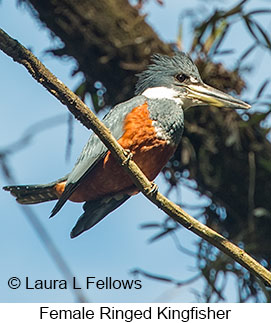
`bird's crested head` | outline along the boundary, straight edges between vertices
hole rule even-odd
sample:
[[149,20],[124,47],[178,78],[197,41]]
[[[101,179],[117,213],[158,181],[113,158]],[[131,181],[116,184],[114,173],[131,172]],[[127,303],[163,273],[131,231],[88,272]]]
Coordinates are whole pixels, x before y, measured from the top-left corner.
[[135,92],[138,95],[145,95],[146,97],[160,99],[165,98],[174,100],[181,104],[183,109],[193,106],[208,105],[219,107],[224,107],[248,109],[251,106],[246,103],[216,89],[205,84],[202,80],[197,67],[189,56],[182,52],[176,52],[174,56],[171,57],[166,55],[154,54],[151,59],[152,61],[145,71],[138,74],[138,80]]

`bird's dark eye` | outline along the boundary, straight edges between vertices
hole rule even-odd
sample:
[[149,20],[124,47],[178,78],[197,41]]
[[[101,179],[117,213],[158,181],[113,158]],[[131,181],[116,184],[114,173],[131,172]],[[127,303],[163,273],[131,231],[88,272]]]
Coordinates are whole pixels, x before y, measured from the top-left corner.
[[175,76],[178,81],[182,83],[183,82],[189,78],[187,75],[183,74],[178,74]]

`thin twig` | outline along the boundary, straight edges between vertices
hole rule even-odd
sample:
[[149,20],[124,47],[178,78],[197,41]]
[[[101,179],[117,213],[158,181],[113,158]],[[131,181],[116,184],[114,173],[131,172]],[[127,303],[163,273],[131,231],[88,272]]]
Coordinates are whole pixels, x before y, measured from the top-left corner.
[[249,218],[248,225],[248,229],[251,234],[256,231],[255,230],[255,225],[253,212],[255,207],[255,201],[254,203],[255,197],[255,190],[256,174],[256,170],[255,153],[251,150],[248,155],[249,171],[249,178],[248,197],[248,216],[249,214],[248,220]]
[[128,173],[134,183],[144,195],[161,209],[175,220],[225,253],[229,256],[265,282],[266,284],[271,286],[271,273],[241,249],[210,228],[196,220],[183,210],[165,197],[159,192],[152,194],[152,184],[141,171],[137,165],[131,160],[127,161],[126,153],[104,125],[76,95],[50,72],[32,53],[15,40],[9,37],[4,31],[0,29],[0,49],[16,61],[25,66],[32,76],[48,90],[52,94],[67,106],[71,113],[87,127],[92,129],[102,141]]

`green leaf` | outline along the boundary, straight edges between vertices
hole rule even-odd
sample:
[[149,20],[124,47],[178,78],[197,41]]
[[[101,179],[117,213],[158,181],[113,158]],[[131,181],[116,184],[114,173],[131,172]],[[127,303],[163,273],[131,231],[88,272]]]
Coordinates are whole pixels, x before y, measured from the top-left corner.
[[85,81],[81,83],[74,92],[75,92],[75,94],[79,96],[83,101],[86,93],[86,83]]

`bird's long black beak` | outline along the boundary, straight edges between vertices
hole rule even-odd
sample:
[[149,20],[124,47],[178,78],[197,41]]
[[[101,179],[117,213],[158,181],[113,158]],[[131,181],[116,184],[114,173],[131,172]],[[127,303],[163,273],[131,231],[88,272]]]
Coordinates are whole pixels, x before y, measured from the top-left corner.
[[235,109],[248,109],[252,106],[223,92],[203,83],[199,83],[201,84],[190,84],[186,87],[188,91],[188,93],[187,97],[193,100],[198,100],[200,105],[204,104],[219,107],[227,107]]

